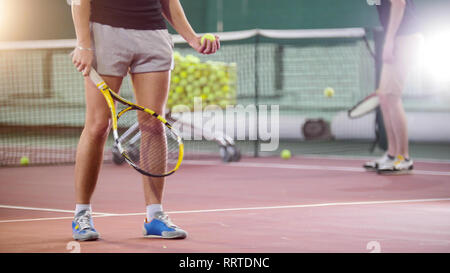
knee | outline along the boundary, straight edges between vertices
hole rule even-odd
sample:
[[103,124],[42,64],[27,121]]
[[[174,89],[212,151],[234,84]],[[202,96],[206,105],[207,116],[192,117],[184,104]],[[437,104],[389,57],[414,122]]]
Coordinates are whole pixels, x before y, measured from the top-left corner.
[[102,140],[106,139],[109,133],[110,129],[110,123],[109,119],[103,120],[97,119],[99,120],[95,120],[87,122],[86,122],[85,126],[84,131],[91,139]]

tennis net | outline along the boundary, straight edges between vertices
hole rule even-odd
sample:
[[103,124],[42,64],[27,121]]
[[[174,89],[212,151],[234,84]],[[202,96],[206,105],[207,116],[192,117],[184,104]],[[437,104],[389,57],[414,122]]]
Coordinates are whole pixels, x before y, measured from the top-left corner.
[[[357,121],[349,121],[345,111],[375,88],[375,65],[372,49],[374,44],[363,28],[346,29],[296,30],[254,30],[220,33],[222,47],[216,55],[199,55],[177,35],[173,36],[176,52],[184,58],[198,58],[200,63],[227,67],[227,82],[218,85],[220,78],[203,78],[191,75],[194,71],[177,66],[172,74],[172,84],[169,99],[171,107],[177,103],[188,104],[197,94],[175,96],[178,86],[183,86],[183,92],[195,92],[195,88],[188,87],[182,80],[191,76],[191,82],[202,82],[200,98],[206,88],[212,97],[220,97],[226,88],[233,95],[224,103],[206,100],[203,107],[210,103],[219,104],[223,110],[228,105],[255,106],[258,112],[262,106],[279,106],[279,139],[302,143],[306,140],[338,141],[359,140],[364,144],[356,149],[368,148],[365,143],[374,138],[374,116],[370,115]],[[18,165],[22,156],[28,156],[31,164],[61,164],[74,162],[77,143],[84,124],[85,110],[83,79],[73,66],[69,54],[75,46],[75,39],[0,43],[0,166]],[[200,155],[208,155],[219,158],[217,145],[204,139],[186,140],[186,156],[194,158]],[[257,155],[260,151],[260,138],[250,139],[251,129],[247,129],[244,138],[235,139],[243,155]],[[128,78],[123,81],[120,94],[128,99],[132,99],[132,87]],[[112,138],[105,145],[105,161],[112,161]],[[233,119],[224,123],[247,124],[251,121]],[[406,107],[425,109],[424,104],[410,103]],[[332,97],[324,96],[326,88],[335,90]],[[422,99],[421,95],[411,91],[412,97]],[[257,122],[256,128],[262,127],[261,121]],[[448,107],[442,106],[444,112],[449,112]],[[231,133],[231,138],[236,138],[236,133]]]

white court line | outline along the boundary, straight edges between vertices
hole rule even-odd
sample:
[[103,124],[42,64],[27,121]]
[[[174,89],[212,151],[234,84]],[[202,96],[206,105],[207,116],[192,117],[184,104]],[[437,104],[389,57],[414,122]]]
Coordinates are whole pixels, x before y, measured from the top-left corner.
[[[30,207],[18,206],[4,205],[0,205],[0,208],[11,209],[27,210],[42,211],[54,212],[69,213],[73,213],[76,211],[72,210],[66,210],[58,209],[46,208]],[[108,215],[108,213],[93,212],[92,214],[101,215]]]
[[[386,204],[416,203],[429,202],[450,201],[450,198],[434,198],[430,199],[421,199],[399,200],[385,200],[373,201],[351,202],[320,203],[314,204],[300,204],[294,205],[274,206],[252,207],[231,208],[215,209],[199,210],[177,211],[170,211],[166,213],[170,214],[183,214],[200,213],[219,212],[238,211],[261,210],[283,209],[300,208],[328,207],[345,206],[371,205]],[[73,219],[73,217],[55,217],[53,218],[37,218],[25,219],[5,220],[1,220],[0,223],[24,222],[29,221],[39,221],[52,220],[69,219]],[[100,214],[92,216],[94,217],[117,217],[134,216],[145,215],[145,213],[129,213],[117,214],[110,213],[106,214]]]
[[430,175],[435,176],[450,176],[450,172],[431,171],[421,170],[413,170],[412,174]]
[[[182,211],[178,211],[166,212],[169,214],[185,214],[196,213],[219,212],[235,211],[258,210],[285,209],[294,208],[303,208],[320,207],[343,206],[367,205],[382,204],[390,204],[407,203],[430,202],[446,201],[450,201],[450,198],[433,198],[431,199],[422,199],[400,200],[390,200],[372,201],[350,202],[321,203],[313,204],[299,204],[295,205],[273,206],[253,207],[231,208],[219,209],[197,210]],[[128,216],[145,215],[145,213],[127,213],[125,214],[111,214],[107,216]]]
[[[246,168],[250,167],[255,168],[270,168],[283,169],[306,170],[334,171],[355,172],[362,173],[366,173],[368,172],[361,167],[346,167],[319,165],[290,164],[272,163],[243,162],[234,163],[230,163],[224,164],[219,162],[213,161],[189,160],[185,160],[182,164],[194,165],[217,166],[245,167]],[[426,175],[437,176],[450,176],[450,172],[435,171],[417,170],[413,170],[412,174]]]
[[[380,156],[353,156],[347,155],[349,156],[328,155],[308,154],[307,154],[303,154],[300,156],[293,156],[292,158],[316,159],[322,159],[337,160],[341,161],[343,160],[348,161],[369,160],[373,160],[379,158]],[[418,158],[414,158],[414,162],[418,163],[437,164],[450,164],[450,160],[441,159],[443,160],[436,159]],[[274,156],[272,156],[261,156],[261,158],[270,158]]]
[[[0,224],[3,223],[25,222],[38,221],[60,220],[72,220],[75,218],[72,216],[68,216],[64,217],[57,217],[37,218],[22,219],[4,220],[0,220]],[[98,218],[99,217],[103,217],[118,216],[120,215],[114,214],[94,214],[94,212],[92,217]]]
[[75,217],[71,216],[73,217],[64,217],[40,218],[21,219],[9,220],[0,220],[0,223],[8,223],[23,222],[40,221],[57,220],[61,220],[72,219]]

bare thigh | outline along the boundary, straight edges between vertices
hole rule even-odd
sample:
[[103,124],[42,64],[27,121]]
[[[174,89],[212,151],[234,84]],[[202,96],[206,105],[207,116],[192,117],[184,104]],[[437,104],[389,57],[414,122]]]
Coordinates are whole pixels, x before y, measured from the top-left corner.
[[161,72],[155,72],[134,74],[132,75],[133,85],[137,103],[142,106],[149,108],[157,112],[161,115],[164,115],[165,106],[167,99],[168,95],[170,75],[170,71],[165,71]]
[[421,34],[412,34],[414,35],[400,36],[396,39],[395,58],[394,63],[383,63],[379,90],[380,94],[388,95],[392,95],[400,97],[403,91],[408,74],[411,69],[411,66],[415,65],[418,61],[421,46],[423,42]]
[[[91,128],[96,131],[104,131],[107,135],[110,124],[111,113],[109,108],[102,93],[98,90],[94,83],[86,76],[85,81],[86,117],[85,120],[85,128]],[[118,93],[123,79],[121,77],[101,76],[112,90]],[[97,134],[102,132],[96,132]]]

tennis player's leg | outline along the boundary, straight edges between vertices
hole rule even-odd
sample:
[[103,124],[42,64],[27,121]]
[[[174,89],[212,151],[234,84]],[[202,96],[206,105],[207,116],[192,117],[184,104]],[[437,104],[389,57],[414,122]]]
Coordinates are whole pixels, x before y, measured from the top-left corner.
[[[169,85],[170,71],[160,72],[138,73],[132,75],[133,85],[137,104],[153,110],[162,116],[164,113],[168,95]],[[141,129],[141,141],[142,145],[150,145],[147,150],[152,155],[156,155],[158,151],[165,152],[165,137],[163,125],[161,122],[155,120],[154,122],[148,120],[144,123],[142,122],[139,115],[140,126],[145,128]],[[146,205],[157,204],[161,204],[162,200],[165,179],[145,176],[143,176],[143,185]],[[165,157],[161,153],[161,162],[160,166],[155,166],[152,168],[165,168]],[[141,154],[141,160],[148,160],[145,154]]]
[[[85,78],[85,83],[86,115],[84,128],[81,135],[77,149],[75,168],[75,186],[76,200],[77,204],[89,204],[93,192],[95,187],[102,162],[104,145],[109,133],[110,125],[111,113],[103,96],[89,78]],[[102,76],[108,85],[114,90],[119,90],[122,81],[122,77],[114,77]]]
[[418,62],[420,50],[423,40],[422,34],[414,34],[410,35],[404,35],[397,37],[396,46],[397,57],[395,62],[399,87],[395,90],[398,94],[395,101],[392,104],[393,123],[397,126],[394,126],[394,134],[396,138],[396,145],[398,148],[398,158],[395,164],[396,170],[402,171],[405,170],[409,170],[413,168],[413,162],[410,158],[409,151],[409,145],[407,121],[406,115],[402,101],[402,94],[407,78],[412,66],[413,66]]
[[364,166],[367,169],[373,169],[386,168],[389,166],[393,168],[394,163],[398,154],[398,144],[394,132],[394,127],[398,123],[393,120],[396,118],[394,112],[396,110],[393,105],[397,103],[397,96],[399,92],[394,90],[400,89],[398,80],[396,64],[388,63],[383,63],[381,70],[380,82],[378,89],[378,95],[380,102],[380,108],[382,112],[383,122],[385,128],[388,145],[386,153],[381,158],[371,161],[365,163]]
[[[161,178],[142,176],[145,202],[147,207],[147,217],[144,226],[143,232],[145,237],[156,237],[170,239],[185,238],[188,233],[172,223],[166,214],[163,212],[162,205],[165,177]],[[153,110],[163,116],[168,95],[170,76],[170,71],[163,71],[161,72],[138,73],[132,74],[132,78],[137,104]],[[166,137],[164,131],[164,125],[158,121],[142,123],[138,126],[147,127],[141,129],[141,149],[145,149],[143,145],[148,145],[146,149],[150,155],[160,157],[160,164],[153,167],[159,170],[166,168],[167,153],[166,144]],[[141,160],[148,160],[145,156],[141,153]]]
[[[75,182],[76,200],[77,204],[89,204],[92,195],[94,191],[103,157],[103,148],[109,132],[111,113],[103,96],[89,78],[85,76],[85,88],[86,112],[85,125],[77,149],[75,169]],[[94,57],[92,65],[103,78],[113,91],[118,92],[124,75],[126,75],[133,55],[127,50],[129,46],[125,43],[120,41],[125,40],[120,34],[125,29],[117,29],[110,26],[97,23],[90,23],[92,49],[94,49]]]
[[383,64],[381,73],[380,84],[378,90],[378,96],[380,100],[380,107],[382,111],[383,115],[383,121],[386,131],[388,142],[388,148],[385,154],[381,157],[377,159],[366,162],[363,167],[368,170],[378,170],[380,166],[384,166],[388,165],[392,166],[395,161],[396,154],[397,150],[397,144],[394,140],[394,132],[392,126],[393,126],[390,117],[390,99],[387,94],[391,88],[391,84],[393,80],[393,73],[392,75],[394,69],[391,64]]
[[393,64],[387,64],[383,66],[384,71],[389,74],[379,91],[380,103],[388,141],[388,155],[397,157],[393,160],[390,160],[379,166],[378,170],[382,172],[390,172],[396,170],[395,166],[399,161],[404,159],[409,160],[408,146],[407,123],[406,115],[403,106],[401,97],[404,84],[404,71],[401,70],[397,63]]
[[396,156],[398,151],[397,142],[395,141],[393,115],[393,104],[398,96],[398,92],[394,92],[393,89],[397,89],[399,88],[397,76],[396,67],[394,64],[384,63],[382,67],[379,90],[380,105],[382,112],[383,116],[383,120],[385,127],[388,140],[388,146],[387,153],[392,156]]
[[419,49],[421,41],[421,35],[417,35],[399,36],[396,41],[396,58],[393,64],[384,64],[380,85],[380,103],[386,128],[388,140],[388,154],[393,153],[398,157],[393,164],[387,165],[380,169],[390,169],[394,168],[395,170],[412,169],[413,162],[409,160],[409,146],[407,120],[402,101],[402,94],[409,71],[411,67],[417,59],[417,53]]
[[[76,201],[75,218],[72,224],[73,234],[74,238],[78,240],[93,240],[98,238],[99,236],[94,227],[91,217],[91,207],[90,202],[97,182],[98,176],[103,159],[103,155],[104,145],[110,129],[110,111],[103,96],[89,78],[85,77],[85,84],[86,115],[84,128],[79,141],[76,154],[75,171],[75,193]],[[103,76],[108,85],[114,90],[119,90],[122,81],[122,77],[111,77]]]
[[[159,115],[164,115],[169,90],[170,76],[170,72],[173,67],[173,44],[171,36],[166,29],[143,31],[138,30],[128,31],[127,35],[131,40],[136,41],[134,49],[134,57],[130,67],[136,100],[138,104],[156,111]],[[185,238],[187,233],[172,223],[169,218],[163,211],[162,204],[165,178],[158,178],[142,176],[147,215],[143,230],[145,237],[155,237],[171,239],[176,238]],[[167,153],[166,146],[166,138],[163,126],[160,122],[138,124],[145,131],[141,131],[141,145],[150,145],[146,146],[153,155],[160,158],[160,164],[152,168],[166,168]],[[141,154],[140,160],[145,160],[145,155]]]

